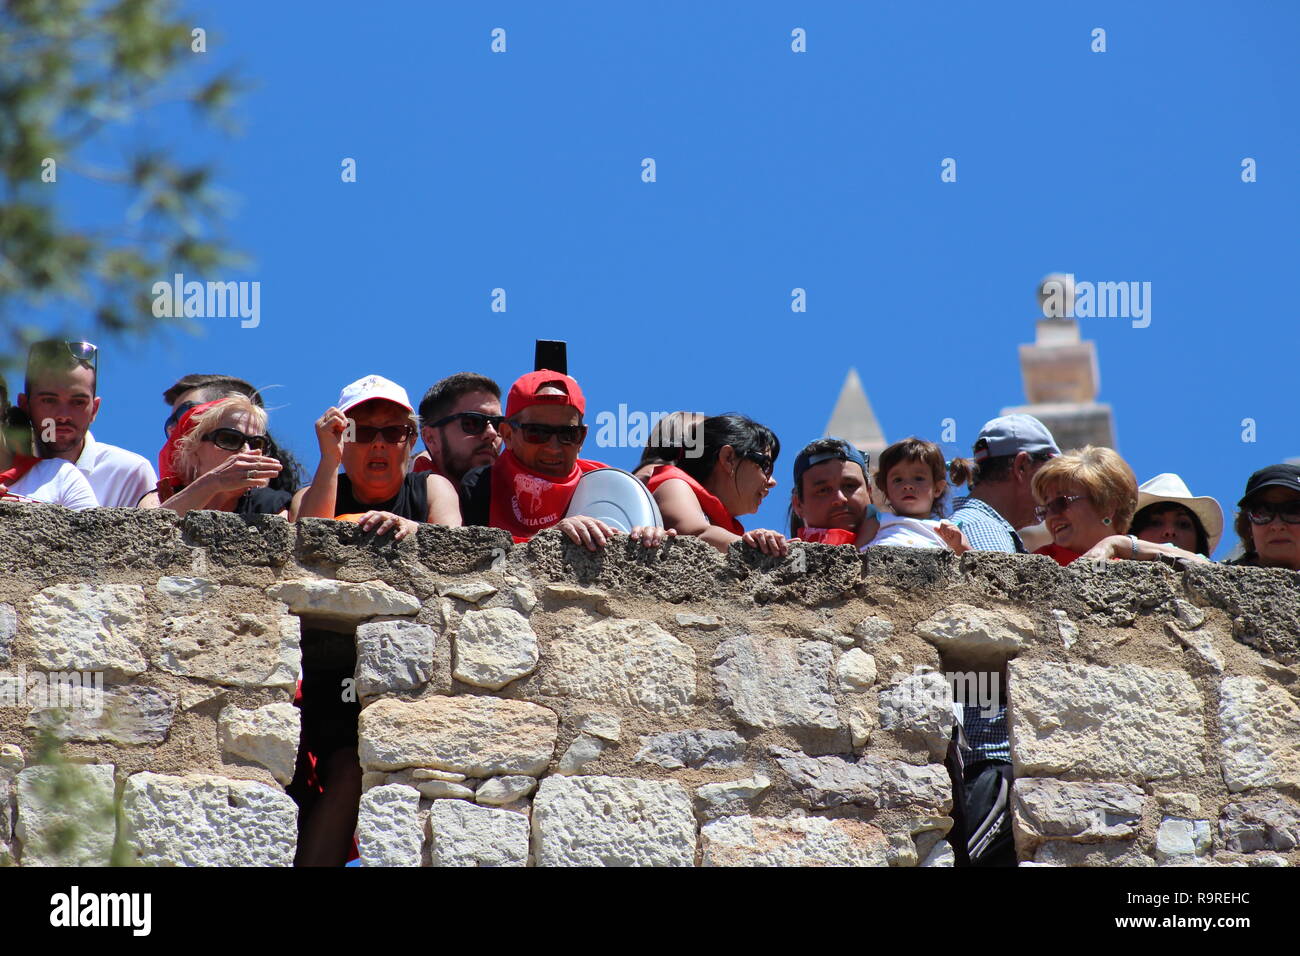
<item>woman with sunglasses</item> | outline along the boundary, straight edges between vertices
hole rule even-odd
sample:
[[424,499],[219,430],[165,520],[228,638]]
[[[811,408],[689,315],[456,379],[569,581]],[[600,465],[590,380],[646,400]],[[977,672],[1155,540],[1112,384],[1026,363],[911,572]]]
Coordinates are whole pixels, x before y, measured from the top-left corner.
[[157,491],[147,494],[139,504],[145,508],[165,507],[182,516],[194,510],[215,510],[246,514],[276,514],[287,517],[290,495],[267,487],[283,466],[267,453],[269,441],[266,434],[267,413],[245,396],[235,396],[193,406],[179,418],[160,456],[161,476]]
[[401,540],[416,532],[422,522],[458,527],[462,523],[457,492],[445,476],[428,472],[415,473],[408,470],[417,432],[415,414],[404,387],[380,376],[370,375],[343,388],[337,403],[315,422],[321,458],[313,483],[295,494],[290,518],[312,517],[354,520],[365,530],[381,534],[393,533],[394,540]]
[[788,549],[787,539],[777,531],[762,529],[746,532],[737,516],[756,513],[769,491],[777,484],[771,475],[781,446],[773,431],[737,413],[708,417],[694,427],[691,442],[684,442],[675,464],[657,466],[646,483],[659,506],[666,526],[681,535],[693,535],[724,552],[738,539],[768,555],[784,556]]
[[1045,524],[1054,541],[1033,553],[1048,555],[1064,567],[1081,557],[1091,560],[1119,559],[1155,560],[1163,557],[1205,561],[1196,554],[1170,545],[1144,540],[1127,533],[1137,507],[1139,492],[1135,475],[1129,465],[1111,448],[1087,446],[1050,459],[1039,469],[1032,482],[1032,491],[1039,504],[1035,515]]
[[1240,538],[1243,551],[1242,557],[1227,563],[1242,566],[1269,567],[1300,572],[1300,465],[1284,463],[1269,466],[1254,473],[1248,481],[1244,495],[1238,504],[1239,512],[1233,525]]

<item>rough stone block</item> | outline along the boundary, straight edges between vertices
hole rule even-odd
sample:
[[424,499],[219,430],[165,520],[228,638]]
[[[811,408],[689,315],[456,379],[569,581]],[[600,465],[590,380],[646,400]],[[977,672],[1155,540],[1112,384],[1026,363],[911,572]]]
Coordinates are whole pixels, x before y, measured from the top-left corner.
[[1079,842],[1128,839],[1136,837],[1140,828],[1145,800],[1143,791],[1131,785],[1108,783],[1077,783],[1041,778],[1021,778],[1015,782],[1012,792],[1014,830],[1018,846],[1032,848],[1045,839],[1068,840]]
[[1105,667],[1074,663],[1062,664],[1016,660],[1009,664],[1009,720],[1012,758],[1017,776],[1057,776],[1072,779],[1158,779],[1204,773],[1202,753],[1205,731],[1197,687],[1185,673],[1126,664]]
[[30,666],[49,671],[103,671],[109,680],[124,680],[143,672],[148,666],[142,648],[147,638],[146,600],[143,587],[131,584],[62,584],[43,589],[31,598],[30,622],[33,650]]
[[909,735],[922,740],[932,754],[941,755],[946,751],[955,721],[952,688],[944,674],[932,670],[911,675],[881,691],[879,695],[879,718],[881,727],[904,735]]
[[773,748],[779,765],[813,808],[822,809],[851,804],[883,809],[902,807],[927,807],[946,813],[951,806],[951,782],[946,769],[939,764],[917,765],[865,753],[856,764],[837,756],[809,757],[796,752]]
[[1089,844],[1053,840],[1045,843],[1039,848],[1034,858],[1036,864],[1050,866],[1085,867],[1150,867],[1156,865],[1154,860],[1131,843],[1111,843]]
[[747,815],[750,802],[759,797],[771,787],[771,780],[763,774],[756,774],[751,778],[720,783],[700,785],[695,791],[695,795],[702,808],[702,813],[705,817],[714,818],[726,815]]
[[301,641],[299,619],[291,615],[258,616],[254,614],[222,612],[215,609],[166,619],[159,653],[153,661],[158,668],[179,676],[191,677],[226,686],[291,688],[295,686],[301,659]]
[[426,683],[433,677],[436,634],[430,626],[410,621],[396,620],[361,623],[356,630],[357,665],[356,676],[358,693],[363,696],[373,696],[393,691],[416,689]]
[[529,820],[522,814],[507,810],[480,806],[461,800],[437,800],[432,805],[429,815],[431,861],[434,866],[464,866],[479,867],[526,866],[529,847]]
[[1300,789],[1300,709],[1286,690],[1255,677],[1229,676],[1220,681],[1219,719],[1222,728],[1221,755],[1224,779],[1230,792],[1262,787]]
[[703,866],[888,866],[887,841],[882,830],[858,820],[815,817],[761,818],[750,816],[730,816],[711,821],[702,826]]
[[1166,816],[1162,819],[1156,835],[1156,858],[1161,865],[1189,865],[1209,852],[1212,842],[1210,821]]
[[977,664],[999,665],[1035,642],[1036,630],[1033,620],[1014,610],[987,610],[959,603],[945,608],[916,626],[916,632],[935,645],[942,654],[958,657],[969,666]]
[[739,720],[750,726],[766,729],[791,728],[836,730],[841,726],[831,685],[833,671],[831,646],[822,642],[780,638],[768,639],[745,635],[727,639],[719,644],[713,659],[713,672],[717,697]]
[[870,687],[877,679],[877,667],[873,656],[858,648],[852,647],[841,655],[836,665],[842,689],[851,692],[861,691]]
[[297,806],[287,794],[264,784],[204,774],[173,776],[144,772],[129,777],[124,790],[123,805],[126,838],[141,864],[168,866],[291,866],[294,858],[297,836]]
[[15,608],[9,604],[0,604],[0,666],[8,666],[12,660],[12,647],[17,631],[17,618]]
[[498,608],[465,612],[456,631],[454,677],[465,683],[497,691],[513,681],[529,674],[537,667],[539,655],[537,638],[527,618],[512,609]]
[[139,685],[123,685],[90,691],[98,701],[98,707],[75,706],[58,712],[48,709],[32,709],[26,725],[31,728],[50,730],[62,739],[83,742],[106,742],[128,745],[144,744],[157,745],[166,741],[177,707],[177,697],[156,687]]
[[293,778],[301,734],[300,710],[291,703],[285,702],[263,706],[253,710],[244,710],[230,705],[221,711],[218,724],[223,751],[227,755],[248,760],[267,768],[279,783],[286,784]]
[[694,866],[696,839],[695,819],[687,791],[675,782],[599,776],[548,777],[542,781],[533,805],[532,823],[538,866]]
[[411,702],[383,698],[364,708],[360,718],[360,756],[364,770],[398,770],[409,767],[427,767],[461,773],[477,778],[502,774],[541,775],[553,756],[559,720],[551,710],[532,703],[488,697],[465,696],[449,697],[435,696]]
[[571,743],[557,763],[556,772],[561,774],[572,775],[583,772],[587,766],[597,760],[610,744],[600,738],[587,734],[579,734]]
[[396,783],[368,789],[361,797],[356,833],[361,864],[365,867],[420,867],[424,839],[423,826],[419,811],[420,794],[413,788]]
[[724,769],[742,765],[745,742],[740,735],[732,731],[700,729],[668,732],[641,738],[641,749],[634,757],[635,761],[652,763],[667,769]]
[[580,714],[575,720],[575,728],[580,731],[613,743],[618,743],[621,738],[621,721],[617,715],[594,712]]
[[1219,823],[1220,836],[1224,849],[1236,853],[1251,853],[1262,850],[1288,852],[1300,845],[1300,804],[1281,795],[1267,794],[1233,803],[1224,807]]
[[546,662],[541,681],[541,692],[548,695],[592,701],[674,716],[684,714],[695,702],[695,653],[691,648],[652,622],[636,620],[603,620],[577,629],[556,634],[547,644]]
[[346,622],[358,622],[368,617],[415,615],[422,608],[419,599],[413,595],[400,591],[381,581],[354,583],[328,579],[308,579],[282,582],[269,587],[266,592],[272,599],[284,602],[294,614],[309,615]]
[[537,787],[537,781],[534,777],[519,775],[508,775],[488,779],[481,784],[474,793],[474,799],[479,803],[493,805],[505,805],[527,797]]
[[116,833],[114,766],[65,764],[28,767],[17,774],[17,816],[15,834],[22,844],[21,861],[22,866],[110,866]]

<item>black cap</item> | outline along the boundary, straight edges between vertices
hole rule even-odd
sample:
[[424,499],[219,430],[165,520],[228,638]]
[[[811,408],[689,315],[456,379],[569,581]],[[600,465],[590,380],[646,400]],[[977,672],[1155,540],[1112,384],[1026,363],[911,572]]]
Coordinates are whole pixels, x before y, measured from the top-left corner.
[[1291,489],[1300,492],[1300,465],[1283,463],[1267,466],[1255,472],[1248,480],[1245,493],[1238,503],[1238,507],[1244,507],[1248,499],[1263,488],[1277,486]]

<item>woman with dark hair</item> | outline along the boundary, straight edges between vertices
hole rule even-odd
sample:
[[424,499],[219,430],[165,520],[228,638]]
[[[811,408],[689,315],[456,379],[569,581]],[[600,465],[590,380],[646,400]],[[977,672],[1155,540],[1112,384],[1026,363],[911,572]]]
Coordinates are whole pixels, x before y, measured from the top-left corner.
[[682,446],[677,463],[657,466],[646,483],[659,505],[665,527],[676,530],[679,535],[693,535],[724,552],[737,540],[770,555],[782,556],[788,551],[785,536],[767,529],[746,532],[737,516],[755,513],[776,482],[771,476],[781,445],[771,429],[735,413],[709,417],[694,425]]
[[1174,547],[1209,558],[1218,544],[1224,525],[1222,509],[1213,497],[1194,496],[1177,474],[1166,473],[1157,476],[1139,486],[1138,508],[1129,530],[1141,540]]
[[1229,564],[1300,571],[1300,465],[1285,463],[1265,467],[1254,473],[1248,481],[1245,493],[1238,503],[1239,511],[1233,526],[1241,540],[1243,555]]
[[701,412],[677,411],[664,416],[653,427],[639,462],[632,474],[643,482],[647,482],[654,469],[662,465],[676,463],[686,445],[692,429],[707,417]]

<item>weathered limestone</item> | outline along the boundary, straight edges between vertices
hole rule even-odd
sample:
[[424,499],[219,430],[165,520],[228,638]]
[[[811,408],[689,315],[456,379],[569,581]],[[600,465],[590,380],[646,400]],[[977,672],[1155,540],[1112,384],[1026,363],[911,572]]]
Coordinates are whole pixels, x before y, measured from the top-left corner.
[[1034,857],[1034,863],[1038,865],[1080,867],[1078,866],[1097,867],[1127,866],[1150,867],[1156,865],[1154,860],[1130,843],[1077,843],[1053,840],[1042,844]]
[[574,724],[578,730],[612,743],[618,743],[621,739],[621,721],[617,715],[597,712],[588,712],[578,716]]
[[424,839],[423,826],[419,811],[420,794],[413,788],[398,784],[389,784],[367,790],[362,796],[357,821],[357,840],[361,864],[365,867],[420,867]]
[[435,800],[429,812],[430,854],[433,866],[467,866],[476,867],[527,866],[529,847],[529,821],[525,815],[508,810],[480,806],[461,800]]
[[748,816],[729,816],[708,822],[701,828],[704,866],[888,866],[887,841],[882,830],[858,820],[815,817],[763,818]]
[[951,806],[951,784],[946,768],[937,764],[919,766],[866,753],[856,764],[835,756],[809,757],[795,752],[773,748],[778,764],[814,808],[825,809],[851,803],[881,809],[906,806],[932,808],[946,813]]
[[1132,839],[1137,836],[1141,823],[1145,799],[1143,791],[1131,785],[1099,783],[1074,783],[1052,779],[1023,778],[1016,781],[1012,791],[1013,807],[1013,826],[1018,847],[1030,851],[1046,839],[1091,843],[1107,840]]
[[1224,807],[1219,823],[1219,830],[1224,849],[1238,853],[1253,853],[1260,850],[1291,851],[1300,845],[1300,804],[1281,795],[1270,794],[1243,800]]
[[892,640],[894,631],[893,622],[887,618],[877,617],[869,617],[860,621],[854,626],[853,635],[866,649],[876,648]]
[[541,775],[553,756],[559,721],[553,711],[533,703],[478,696],[434,697],[409,702],[384,698],[363,709],[360,719],[360,759],[366,770],[397,770],[409,767],[430,767],[480,777],[502,774]]
[[147,636],[144,587],[132,584],[59,584],[42,590],[31,598],[29,616],[34,654],[28,666],[47,671],[103,671],[107,680],[125,680],[144,672],[148,665],[143,650]]
[[1285,690],[1256,677],[1225,677],[1220,683],[1219,717],[1222,728],[1221,756],[1224,779],[1230,791],[1235,792],[1262,787],[1300,788],[1300,708]]
[[641,748],[632,759],[657,765],[668,769],[722,769],[741,766],[745,742],[741,736],[733,731],[700,729],[668,732],[641,738]]
[[441,596],[452,597],[472,604],[476,604],[498,592],[497,588],[488,582],[480,580],[471,580],[462,582],[456,582],[439,587],[438,592]]
[[917,633],[931,642],[945,655],[958,655],[968,666],[978,663],[998,665],[1034,642],[1036,638],[1036,626],[1026,615],[1010,610],[993,611],[958,603],[944,609],[916,626]]
[[771,780],[763,774],[756,774],[750,778],[714,784],[707,784],[697,787],[695,795],[702,807],[703,816],[711,818],[727,815],[747,815],[749,803],[759,797],[771,787]]
[[223,751],[227,755],[248,760],[267,768],[280,784],[286,784],[293,778],[301,733],[300,709],[286,702],[267,705],[251,711],[229,706],[221,710],[218,725]]
[[1205,731],[1200,694],[1187,674],[1129,664],[1105,667],[1076,663],[1065,664],[1017,660],[1009,664],[1009,720],[1012,757],[1017,776],[1058,776],[1068,779],[1159,779],[1205,772],[1201,757]]
[[419,599],[412,595],[398,590],[382,581],[355,583],[325,579],[283,581],[268,588],[266,592],[270,598],[284,602],[293,614],[308,615],[352,623],[371,617],[413,615],[419,612],[421,605]]
[[519,775],[508,775],[491,778],[480,785],[474,793],[474,798],[478,803],[492,805],[506,805],[526,797],[531,794],[538,784],[534,777]]
[[125,745],[157,745],[166,741],[177,707],[175,696],[155,687],[139,685],[124,685],[103,688],[99,712],[80,706],[68,708],[58,712],[48,709],[32,709],[26,725],[31,728],[49,730],[62,739],[83,742],[107,742]]
[[601,776],[547,777],[542,781],[533,805],[532,826],[538,866],[693,866],[696,843],[695,819],[686,790],[675,782]]
[[0,604],[0,667],[9,665],[12,660],[12,645],[17,632],[17,618],[15,608],[9,604]]
[[453,676],[462,682],[496,691],[537,668],[539,655],[537,638],[527,619],[515,610],[506,608],[492,608],[484,610],[469,611],[461,619],[455,636],[455,663]]
[[602,620],[576,629],[553,634],[547,644],[546,664],[541,681],[541,693],[632,708],[668,715],[682,715],[695,701],[695,651],[652,622],[636,620]]
[[204,774],[173,776],[144,772],[129,777],[124,790],[122,808],[125,825],[125,839],[142,865],[218,866],[291,866],[297,841],[297,807],[286,793],[263,784]]
[[1155,845],[1157,862],[1163,865],[1190,865],[1209,852],[1212,842],[1211,826],[1209,821],[1167,816],[1162,819],[1157,832]]
[[746,725],[766,729],[787,728],[836,730],[841,726],[831,686],[833,652],[829,643],[781,638],[769,639],[746,635],[727,639],[719,644],[713,660],[715,691],[721,703]]
[[152,662],[159,669],[180,676],[191,677],[226,686],[293,688],[296,682],[301,658],[299,618],[288,614],[269,619],[250,613],[231,613],[217,609],[205,609],[196,614],[176,616],[165,620],[160,652]]
[[21,862],[22,866],[110,866],[116,834],[114,766],[65,764],[28,767],[17,774],[17,815],[15,834],[22,845]]
[[836,665],[841,686],[844,690],[852,692],[865,690],[875,683],[877,676],[877,667],[873,656],[858,648],[854,647],[844,651]]
[[365,622],[356,628],[357,663],[356,676],[358,694],[364,697],[395,691],[415,689],[427,683],[433,677],[436,632],[427,625],[405,620]]
[[955,719],[951,686],[943,673],[931,671],[911,675],[881,691],[879,697],[879,718],[881,727],[919,738],[933,755],[941,756],[947,749]]
[[605,741],[590,734],[579,734],[571,743],[556,765],[556,773],[571,775],[583,772],[588,765],[596,760],[610,745]]

